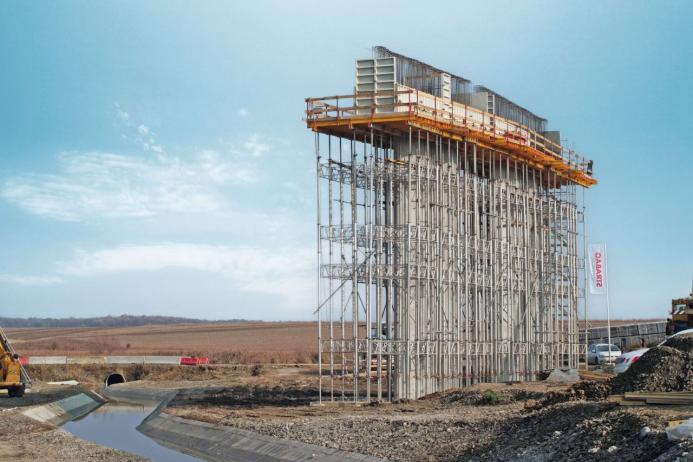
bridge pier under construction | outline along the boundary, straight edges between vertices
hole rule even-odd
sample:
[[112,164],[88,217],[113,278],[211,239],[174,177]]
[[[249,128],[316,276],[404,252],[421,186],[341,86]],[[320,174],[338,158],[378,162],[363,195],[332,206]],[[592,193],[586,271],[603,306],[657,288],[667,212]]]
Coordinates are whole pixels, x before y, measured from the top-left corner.
[[579,338],[577,315],[584,302],[584,200],[580,191],[597,183],[592,176],[592,162],[561,145],[559,133],[546,130],[546,121],[485,87],[472,85],[471,81],[377,46],[372,58],[357,61],[355,92],[348,95],[307,99],[306,120],[315,137],[317,187],[318,289],[317,309],[321,399],[357,401],[411,399],[442,390],[479,383],[534,380],[538,372],[559,367],[576,368],[584,347]]

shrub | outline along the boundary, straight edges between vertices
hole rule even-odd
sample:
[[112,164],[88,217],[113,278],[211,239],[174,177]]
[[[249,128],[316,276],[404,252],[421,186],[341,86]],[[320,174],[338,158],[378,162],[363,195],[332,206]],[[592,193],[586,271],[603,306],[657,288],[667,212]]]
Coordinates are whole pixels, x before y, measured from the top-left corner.
[[501,397],[499,393],[490,389],[484,390],[484,392],[479,401],[479,404],[484,405],[496,405],[501,404]]

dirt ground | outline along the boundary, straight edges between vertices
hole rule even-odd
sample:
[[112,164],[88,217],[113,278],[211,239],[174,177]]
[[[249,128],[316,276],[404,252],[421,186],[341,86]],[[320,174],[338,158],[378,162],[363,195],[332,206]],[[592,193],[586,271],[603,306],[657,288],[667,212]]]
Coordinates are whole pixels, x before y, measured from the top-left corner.
[[[263,434],[378,456],[397,461],[602,461],[693,460],[693,445],[668,442],[664,430],[668,421],[687,418],[693,415],[692,407],[620,407],[590,394],[591,386],[580,385],[571,391],[568,386],[558,386],[540,382],[508,385],[498,384],[480,384],[465,390],[452,390],[421,399],[390,404],[380,403],[358,406],[351,404],[314,406],[309,403],[317,399],[317,389],[303,386],[296,388],[285,378],[280,384],[268,385],[248,383],[232,387],[182,390],[165,412],[182,417],[256,431]],[[652,430],[646,437],[641,439],[638,434],[645,425]],[[581,389],[588,390],[587,397]]]
[[[515,384],[479,384],[466,389],[455,389],[416,400],[358,405],[349,403],[317,405],[317,370],[315,366],[293,366],[266,365],[259,369],[252,367],[217,367],[150,371],[143,379],[118,386],[179,389],[179,393],[165,412],[181,417],[256,431],[263,434],[374,455],[397,461],[660,461],[693,460],[693,442],[675,443],[667,441],[665,430],[668,421],[693,417],[693,407],[622,407],[604,400],[610,389],[602,382],[586,381],[574,386],[538,382]],[[133,456],[79,440],[58,429],[34,423],[19,414],[16,401],[0,396],[0,412],[0,437],[4,440],[18,429],[17,443],[0,451],[0,460],[141,460]],[[38,393],[28,393],[24,406],[53,400],[71,392],[71,387],[49,387],[40,383]],[[83,370],[74,369],[69,373],[98,378],[104,371],[81,365]],[[43,366],[42,381],[54,374],[48,366]],[[647,426],[651,430],[647,436],[640,438],[641,429]],[[605,378],[602,374],[591,373],[590,378]]]

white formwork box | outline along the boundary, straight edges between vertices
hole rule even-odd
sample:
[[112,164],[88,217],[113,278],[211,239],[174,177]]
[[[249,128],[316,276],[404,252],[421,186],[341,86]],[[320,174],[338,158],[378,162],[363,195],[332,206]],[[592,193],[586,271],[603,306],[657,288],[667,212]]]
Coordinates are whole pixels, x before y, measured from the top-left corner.
[[[387,57],[385,58],[361,59],[356,61],[356,70],[355,103],[357,115],[368,115],[372,113],[383,113],[394,112],[395,97],[394,93],[396,86],[396,57]],[[390,95],[380,95],[374,96],[374,93],[385,92],[394,92]]]

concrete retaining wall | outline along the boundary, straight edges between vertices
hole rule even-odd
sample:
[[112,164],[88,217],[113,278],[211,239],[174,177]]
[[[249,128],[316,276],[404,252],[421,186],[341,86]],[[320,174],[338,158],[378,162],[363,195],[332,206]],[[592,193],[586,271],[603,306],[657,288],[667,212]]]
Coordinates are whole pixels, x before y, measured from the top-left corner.
[[132,404],[149,405],[156,402],[159,406],[136,428],[142,433],[169,448],[214,462],[245,461],[263,462],[318,461],[333,462],[344,461],[381,462],[385,459],[288,440],[270,437],[250,431],[179,418],[162,412],[177,394],[177,390],[167,390],[134,387],[126,384],[107,387],[102,393],[110,400]]
[[38,421],[57,425],[61,425],[64,423],[86,415],[106,402],[106,400],[96,393],[86,391],[48,404],[32,407],[23,412],[24,415]]
[[177,390],[173,389],[147,388],[137,387],[133,387],[128,384],[116,384],[104,388],[100,393],[109,400],[114,402],[147,406],[155,406],[165,405],[177,394]]
[[[331,462],[348,461],[377,462],[385,459],[294,441],[275,438],[240,429],[179,418],[162,412],[178,391],[175,390],[148,389],[114,385],[104,390],[104,396],[114,401],[145,405],[159,403],[157,407],[137,428],[140,432],[167,447],[214,462],[244,461],[249,460],[256,462],[319,461]],[[106,402],[103,396],[96,393],[85,391],[49,404],[33,407],[24,411],[23,414],[37,421],[58,425],[86,415]]]
[[385,461],[385,459],[288,440],[275,438],[240,429],[184,419],[161,413],[159,408],[136,429],[163,445],[191,455],[215,462],[242,461],[250,460],[258,462],[315,461],[335,462],[344,461],[361,461],[366,462]]
[[92,356],[88,357],[67,357],[67,364],[106,364],[105,357],[101,356]]
[[67,360],[66,356],[31,356],[27,359],[29,364],[66,364]]
[[106,356],[105,360],[107,364],[144,364],[144,356]]
[[162,365],[181,365],[181,357],[177,356],[93,356],[77,357],[55,356],[30,356],[28,357],[22,357],[22,365],[44,365],[48,364],[52,365],[69,364],[100,364],[123,365],[143,364]]
[[144,364],[152,364],[173,365],[180,365],[181,358],[178,356],[144,356]]

